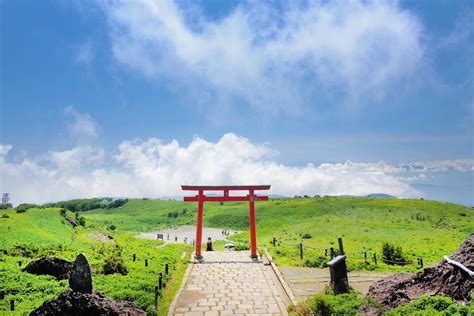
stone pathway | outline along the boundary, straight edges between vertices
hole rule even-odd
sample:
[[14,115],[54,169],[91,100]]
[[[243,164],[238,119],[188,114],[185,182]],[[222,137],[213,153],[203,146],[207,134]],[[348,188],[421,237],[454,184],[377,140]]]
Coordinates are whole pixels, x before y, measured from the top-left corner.
[[[297,300],[305,299],[309,296],[315,294],[322,293],[326,285],[330,284],[330,276],[329,269],[306,268],[302,267],[279,267],[285,280],[291,289]],[[366,294],[371,284],[385,277],[393,274],[394,273],[366,272],[355,271],[348,273],[349,285],[363,294]]]
[[286,309],[288,299],[271,267],[262,263],[252,261],[248,251],[233,252],[203,252],[203,263],[190,263],[189,273],[183,287],[176,295],[175,299],[170,308],[168,315],[184,316],[199,315],[287,315]]

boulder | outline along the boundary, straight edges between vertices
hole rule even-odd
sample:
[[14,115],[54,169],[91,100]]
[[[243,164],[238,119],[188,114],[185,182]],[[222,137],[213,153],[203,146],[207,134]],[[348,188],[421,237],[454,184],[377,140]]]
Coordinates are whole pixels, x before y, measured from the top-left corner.
[[[467,273],[461,269],[452,265],[446,261],[442,262],[426,268],[415,274],[409,273],[398,273],[383,279],[370,286],[368,295],[382,306],[381,311],[386,311],[408,303],[418,298],[423,295],[439,295],[449,297],[456,301],[461,302],[468,303],[472,292],[474,288],[474,279]],[[464,242],[449,258],[460,263],[472,271],[474,270],[474,234],[471,234]],[[362,305],[360,311],[363,314],[377,314],[377,311],[372,307]]]
[[44,302],[42,305],[30,313],[30,315],[71,315],[75,316],[84,315],[108,315],[112,316],[119,315],[146,315],[145,311],[144,311],[136,305],[130,302],[110,299],[98,291],[90,294],[77,292],[70,290],[64,293],[63,293],[56,299]]
[[73,263],[59,258],[53,257],[43,257],[29,263],[22,271],[32,274],[41,275],[50,275],[55,277],[59,280],[68,278],[71,272],[73,267]]

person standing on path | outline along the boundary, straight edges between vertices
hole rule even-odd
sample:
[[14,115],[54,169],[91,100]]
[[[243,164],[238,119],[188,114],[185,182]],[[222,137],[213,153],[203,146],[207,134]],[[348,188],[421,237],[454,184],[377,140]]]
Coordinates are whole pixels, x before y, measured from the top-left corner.
[[208,237],[207,244],[206,252],[207,251],[213,251],[213,249],[211,237]]

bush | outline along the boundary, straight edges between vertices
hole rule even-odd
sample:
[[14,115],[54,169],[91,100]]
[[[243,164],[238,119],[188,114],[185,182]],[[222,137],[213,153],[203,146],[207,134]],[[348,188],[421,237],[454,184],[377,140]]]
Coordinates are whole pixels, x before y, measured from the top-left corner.
[[323,256],[319,256],[313,257],[306,256],[306,258],[304,262],[304,266],[306,267],[317,268],[325,268],[328,261],[328,259],[327,258]]
[[4,204],[0,204],[0,209],[4,209],[2,210],[12,208],[12,204],[10,203],[6,203]]
[[[390,261],[394,261],[403,262],[407,260],[403,257],[403,252],[401,246],[396,246],[390,243],[386,242],[382,244],[382,259]],[[388,264],[392,264],[389,261]]]
[[35,208],[39,206],[35,204],[23,203],[16,207],[16,213],[24,213],[28,210],[32,208]]
[[2,218],[10,218],[8,214],[4,214],[3,213]]
[[312,235],[308,233],[306,233],[302,235],[302,238],[305,239],[311,239],[312,237]]
[[179,214],[177,211],[173,211],[175,212],[169,212],[168,214],[168,218],[177,218]]
[[108,209],[121,207],[122,206],[128,202],[128,199],[119,199],[115,200],[107,206]]
[[331,287],[327,287],[324,294],[318,294],[313,296],[308,299],[308,305],[315,315],[356,315],[360,307],[364,301],[364,299],[358,296],[357,292],[351,290],[351,292],[346,294],[334,295]]
[[250,249],[250,247],[248,243],[239,243],[235,244],[235,251],[239,251],[248,250]]
[[399,307],[387,313],[386,315],[405,315],[420,314],[421,311],[423,315],[469,315],[473,310],[469,311],[469,307],[460,304],[456,304],[452,299],[448,297],[438,296],[432,296],[424,295],[418,299],[409,303],[409,304]]
[[60,208],[60,212],[59,210],[61,216],[64,217],[66,217],[66,214],[67,210],[63,208],[61,210]]
[[128,270],[120,253],[116,252],[114,252],[106,256],[104,261],[103,272],[105,275],[117,273],[124,275],[127,275],[128,271]]
[[79,225],[84,226],[86,225],[86,221],[84,217],[79,215],[79,213],[76,213],[75,216],[75,218]]
[[116,229],[116,225],[112,225],[114,224],[110,225],[106,228],[109,230],[114,231]]

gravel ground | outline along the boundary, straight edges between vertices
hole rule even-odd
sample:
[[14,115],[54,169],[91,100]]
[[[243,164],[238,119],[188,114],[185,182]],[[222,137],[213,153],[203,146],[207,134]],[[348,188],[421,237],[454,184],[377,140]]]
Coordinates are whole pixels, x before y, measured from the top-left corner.
[[[192,244],[195,239],[196,235],[196,226],[190,225],[185,225],[172,228],[164,229],[157,231],[145,233],[139,233],[137,237],[157,240],[157,234],[163,234],[165,243],[171,243]],[[222,234],[223,229],[219,228],[215,228],[203,227],[202,242],[206,242],[208,237],[210,237],[214,240],[224,240],[228,237]],[[229,237],[239,232],[237,231],[229,231]]]
[[[310,295],[315,294],[322,293],[325,287],[330,281],[330,276],[329,269],[306,268],[296,267],[279,267],[279,269],[282,273],[284,278],[290,287],[297,300],[306,298]],[[366,294],[371,284],[385,277],[394,274],[392,273],[366,272],[348,272],[349,285],[363,294]]]

